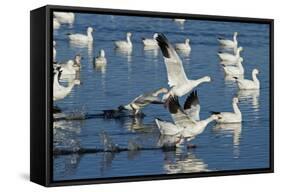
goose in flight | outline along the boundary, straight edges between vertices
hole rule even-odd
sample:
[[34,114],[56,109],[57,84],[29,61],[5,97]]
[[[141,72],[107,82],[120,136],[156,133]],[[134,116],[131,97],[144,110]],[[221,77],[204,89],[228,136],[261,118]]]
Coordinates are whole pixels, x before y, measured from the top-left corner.
[[133,111],[133,114],[137,116],[141,109],[150,104],[163,104],[163,103],[159,97],[158,96],[158,95],[163,93],[167,93],[169,91],[165,88],[161,88],[159,89],[158,89],[148,93],[145,93],[137,97],[132,101],[128,104],[127,105],[123,105],[119,106],[119,109],[120,111],[125,110]]
[[126,36],[126,40],[125,41],[123,40],[115,41],[114,44],[115,42],[115,46],[117,49],[126,50],[131,50],[133,45],[132,44],[131,39],[132,33],[128,32],[127,32]]
[[238,32],[234,32],[233,39],[233,40],[226,39],[219,37],[218,40],[221,46],[229,48],[235,48],[233,49],[237,48],[238,44],[237,38]]
[[241,78],[234,77],[234,78],[236,81],[239,88],[239,89],[244,90],[256,90],[260,89],[260,83],[257,77],[257,74],[259,74],[259,70],[258,69],[254,69],[252,72],[252,79],[254,80],[250,80]]
[[156,40],[157,34],[158,33],[154,33],[153,38],[152,39],[146,38],[142,38],[142,41],[145,47],[154,48],[158,48],[158,44]]
[[60,76],[62,71],[60,70],[62,69],[58,68],[55,71],[53,83],[53,100],[55,101],[63,99],[68,95],[70,94],[72,90],[75,85],[79,85],[80,83],[80,81],[79,80],[75,80],[69,83],[70,84],[66,87],[60,85],[59,80],[59,76]]
[[169,100],[168,104],[168,108],[171,115],[174,123],[165,121],[159,119],[155,119],[155,121],[159,130],[162,135],[167,135],[182,136],[185,140],[189,141],[193,139],[204,131],[207,125],[211,122],[220,118],[220,115],[215,114],[204,120],[197,120],[199,121],[194,120],[187,114],[185,112],[181,107],[178,100],[178,97],[174,97]]
[[219,123],[240,123],[242,120],[242,114],[238,106],[238,103],[239,101],[237,97],[234,97],[232,101],[232,104],[234,112],[217,112],[213,111],[210,113],[214,114],[222,116],[220,117],[222,118],[217,119],[216,121]]
[[176,96],[180,97],[188,93],[193,89],[202,83],[211,81],[211,78],[208,76],[203,77],[199,79],[195,80],[188,79],[184,70],[181,59],[180,58],[176,52],[174,48],[169,42],[167,38],[161,33],[159,33],[156,38],[156,39],[161,50],[163,55],[165,64],[166,66],[168,78],[168,83],[170,87],[170,89],[168,93],[164,95],[163,100],[167,101],[170,96]]
[[73,24],[73,23],[75,19],[75,14],[71,12],[54,12],[54,15],[56,19],[57,19],[59,23],[66,24]]
[[88,43],[93,41],[93,39],[92,32],[95,30],[91,27],[89,27],[88,26],[87,31],[86,33],[88,34],[78,34],[80,33],[72,34],[68,34],[68,37],[71,42],[76,43],[88,44]]

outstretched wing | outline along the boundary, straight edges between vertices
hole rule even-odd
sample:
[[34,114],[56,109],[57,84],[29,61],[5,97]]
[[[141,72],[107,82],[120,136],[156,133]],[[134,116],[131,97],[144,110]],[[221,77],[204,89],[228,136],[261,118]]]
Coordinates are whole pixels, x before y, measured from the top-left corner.
[[200,105],[199,100],[196,89],[195,91],[194,91],[187,97],[185,102],[184,105],[184,110],[186,114],[194,120],[200,120],[200,115],[199,117],[200,111]]
[[185,127],[188,124],[194,124],[195,122],[195,120],[194,120],[187,115],[183,110],[180,105],[178,99],[179,98],[175,96],[174,98],[169,99],[168,104],[168,108],[173,120],[177,126],[181,127]]
[[168,83],[170,87],[178,85],[183,83],[184,82],[188,81],[188,79],[186,75],[183,67],[182,62],[175,50],[173,46],[169,43],[168,39],[161,33],[159,33],[156,38],[156,39],[161,50],[163,55],[165,64],[166,66],[168,77]]

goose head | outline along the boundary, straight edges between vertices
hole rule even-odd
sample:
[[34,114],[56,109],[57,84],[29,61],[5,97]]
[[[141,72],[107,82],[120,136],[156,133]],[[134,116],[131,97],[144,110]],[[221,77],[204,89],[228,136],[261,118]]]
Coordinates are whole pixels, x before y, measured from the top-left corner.
[[153,39],[156,39],[158,35],[159,34],[155,33],[154,32]]
[[190,39],[187,38],[185,41],[185,44],[188,45],[189,45]]
[[253,75],[255,75],[259,74],[259,70],[258,69],[254,69],[252,72]]
[[240,100],[236,97],[235,96],[232,100],[232,102],[237,104],[239,101]]
[[102,48],[99,53],[100,57],[105,57],[105,52]]
[[56,44],[56,41],[53,41],[53,45],[55,48]]
[[239,32],[234,32],[234,36],[237,37],[238,33]]
[[205,82],[211,82],[211,77],[210,76],[206,76],[202,78],[202,81]]
[[241,47],[238,47],[237,51],[241,52],[242,50],[243,52],[243,47],[239,46]]
[[91,27],[88,27],[87,30],[87,34],[89,34],[93,32],[95,30]]

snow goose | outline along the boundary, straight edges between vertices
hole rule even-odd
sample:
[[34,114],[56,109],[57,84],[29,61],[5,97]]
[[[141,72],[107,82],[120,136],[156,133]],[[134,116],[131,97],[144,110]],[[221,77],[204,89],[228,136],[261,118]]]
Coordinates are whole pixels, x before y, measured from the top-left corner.
[[240,57],[240,52],[243,51],[243,47],[239,47],[237,50],[236,54],[234,55],[230,53],[223,53],[219,52],[218,55],[221,61],[225,61],[235,63]]
[[165,34],[159,33],[156,39],[161,50],[163,55],[165,64],[166,66],[168,78],[168,83],[171,88],[168,93],[164,95],[163,99],[167,101],[170,96],[178,96],[180,97],[186,94],[196,87],[202,83],[211,81],[211,78],[208,76],[203,77],[199,79],[195,80],[188,79],[185,72],[183,67],[182,62],[172,45],[170,44],[168,40],[164,35]]
[[213,111],[210,113],[214,114],[222,116],[220,117],[222,118],[217,119],[216,121],[219,123],[240,123],[242,120],[242,114],[238,106],[238,103],[239,101],[237,97],[234,97],[232,100],[232,104],[234,112],[217,112]]
[[132,35],[129,31],[126,35],[126,41],[123,41],[119,40],[121,41],[116,41],[114,42],[117,49],[126,50],[130,50],[132,49],[132,45],[131,38]]
[[221,46],[229,48],[235,48],[233,49],[237,48],[238,44],[237,38],[238,32],[234,32],[233,39],[233,40],[226,39],[219,37],[218,40],[221,45]]
[[195,138],[195,137],[203,132],[208,124],[213,121],[218,119],[222,117],[219,115],[214,114],[204,120],[195,121],[187,115],[181,107],[178,100],[178,97],[174,96],[176,97],[174,97],[168,101],[168,108],[174,122],[174,123],[169,122],[158,119],[155,119],[155,121],[159,130],[161,134],[166,135],[173,135],[182,136],[185,140],[189,141]]
[[60,24],[57,18],[53,18],[53,29],[55,29],[55,30],[60,28]]
[[102,66],[107,64],[107,59],[105,57],[105,52],[102,48],[99,52],[99,54],[95,59],[95,65],[98,66]]
[[57,54],[56,47],[56,41],[53,41],[53,63],[56,63],[56,52]]
[[149,49],[149,48],[153,49],[158,48],[158,44],[156,40],[157,34],[158,33],[154,33],[153,37],[152,39],[146,38],[142,38],[142,41],[145,47],[145,49]]
[[89,27],[87,28],[87,32],[86,36],[85,34],[68,34],[68,37],[71,42],[77,43],[88,44],[88,43],[93,41],[92,31],[93,33],[94,29],[91,27]]
[[54,12],[55,19],[56,18],[60,23],[65,24],[73,24],[73,23],[75,19],[75,14],[71,12]]
[[179,24],[183,25],[186,21],[186,19],[182,19],[177,18],[173,19],[173,21]]
[[189,42],[191,41],[187,38],[184,43],[179,43],[175,44],[175,48],[176,50],[187,51],[191,51],[191,48]]
[[135,115],[138,115],[139,111],[146,106],[150,104],[163,104],[163,103],[159,97],[158,96],[158,95],[163,93],[167,93],[169,91],[165,88],[161,88],[159,89],[158,89],[148,93],[145,93],[135,98],[133,101],[126,105],[123,105],[119,106],[119,110],[126,110],[133,111],[134,116]]
[[237,76],[235,75],[239,76],[244,75],[244,68],[242,64],[243,60],[243,58],[239,58],[239,61],[237,62],[237,66],[223,66],[224,71],[226,75]]
[[68,95],[69,95],[71,91],[75,85],[79,85],[80,83],[80,81],[79,80],[75,80],[69,83],[70,84],[66,87],[62,86],[59,82],[59,77],[61,72],[60,68],[59,70],[55,70],[53,85],[53,100],[55,101],[63,99]]
[[257,77],[257,74],[259,74],[259,70],[258,69],[254,69],[252,72],[252,79],[254,80],[242,79],[244,78],[240,79],[242,78],[233,77],[236,79],[239,89],[244,90],[255,90],[260,89],[260,83]]
[[73,60],[69,60],[68,62],[64,64],[60,64],[61,69],[62,73],[62,76],[67,75],[75,75],[77,71],[79,71],[81,67],[81,60],[82,58],[80,54],[77,54]]

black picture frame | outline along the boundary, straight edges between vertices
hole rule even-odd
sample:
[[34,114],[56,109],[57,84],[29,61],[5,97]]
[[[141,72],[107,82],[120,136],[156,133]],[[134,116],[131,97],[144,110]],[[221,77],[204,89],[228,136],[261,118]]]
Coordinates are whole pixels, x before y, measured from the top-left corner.
[[[31,64],[30,71],[30,104],[30,170],[30,180],[41,185],[51,187],[56,186],[73,185],[122,182],[143,181],[154,180],[187,178],[234,175],[246,174],[269,173],[274,173],[274,75],[274,19],[269,19],[238,17],[207,15],[202,15],[178,13],[154,12],[131,10],[104,9],[98,8],[76,7],[68,6],[46,5],[46,6],[30,11],[30,43],[31,47],[30,54],[30,60]],[[52,108],[53,104],[52,97],[52,69],[51,65],[52,61],[52,40],[53,29],[52,24],[52,11],[66,11],[84,13],[113,14],[114,15],[139,16],[170,18],[189,18],[197,20],[203,20],[224,21],[268,24],[270,25],[270,90],[270,167],[261,169],[249,169],[230,171],[222,171],[198,173],[191,173],[167,175],[134,176],[96,179],[90,179],[63,181],[53,181],[52,176],[52,148]]]

